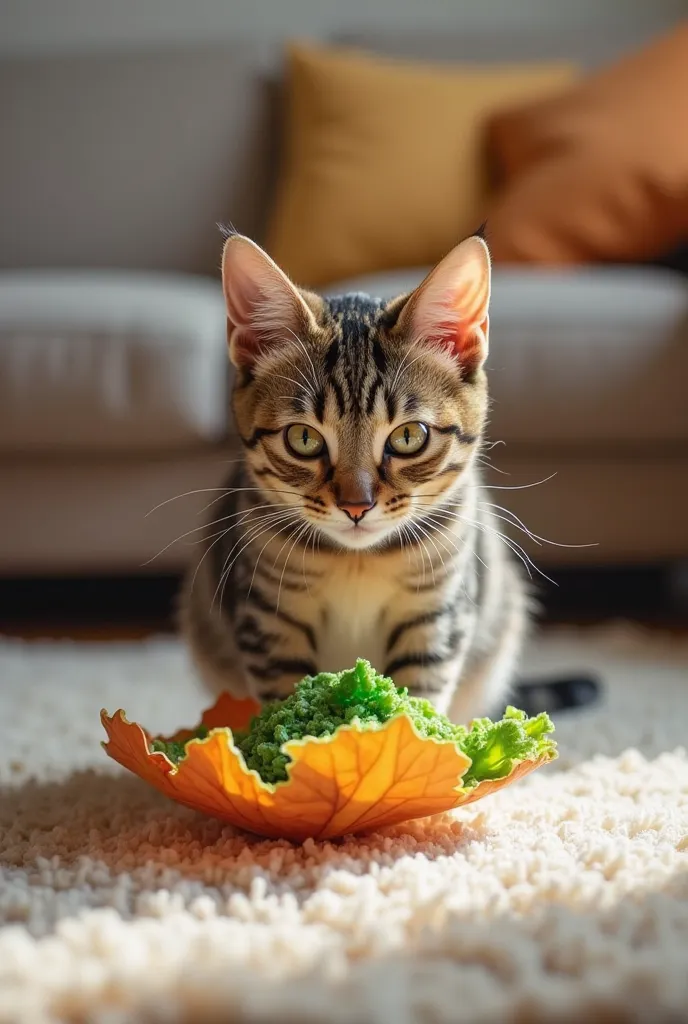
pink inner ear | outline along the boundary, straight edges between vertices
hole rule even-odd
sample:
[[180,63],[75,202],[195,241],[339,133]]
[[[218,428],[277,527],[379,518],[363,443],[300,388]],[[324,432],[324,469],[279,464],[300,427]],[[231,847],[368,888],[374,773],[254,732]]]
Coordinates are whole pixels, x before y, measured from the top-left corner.
[[489,300],[489,279],[486,275],[477,273],[475,271],[457,283],[453,298],[452,305],[462,323],[468,326],[478,326],[485,318]]
[[235,266],[231,272],[231,277],[225,284],[225,292],[228,316],[233,325],[238,328],[249,328],[256,313],[264,299],[264,295],[259,283],[255,280],[239,266]]
[[230,344],[233,359],[240,365],[245,366],[249,366],[253,364],[261,353],[260,339],[256,333],[250,329],[237,328],[233,328],[231,323],[228,322]]
[[478,260],[457,259],[464,247],[460,246],[437,268],[420,291],[412,318],[414,334],[443,344],[469,370],[476,369],[486,358],[489,321],[488,312],[490,289],[489,264]]
[[469,369],[473,369],[480,365],[484,360],[486,352],[488,329],[488,317],[486,317],[481,324],[461,324],[455,325],[455,332],[452,344],[453,352],[460,362]]
[[226,242],[223,257],[223,282],[229,329],[230,356],[235,363],[247,365],[255,361],[257,357],[272,346],[280,344],[289,333],[297,333],[309,319],[309,309],[295,287],[265,252],[247,238],[235,236]]

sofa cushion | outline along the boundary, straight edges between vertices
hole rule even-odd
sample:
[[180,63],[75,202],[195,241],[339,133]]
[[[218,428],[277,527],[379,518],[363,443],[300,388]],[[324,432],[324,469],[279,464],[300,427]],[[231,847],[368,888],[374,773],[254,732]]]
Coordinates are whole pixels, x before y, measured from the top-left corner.
[[[492,402],[490,437],[542,446],[561,443],[585,445],[593,457],[595,441],[608,446],[619,443],[688,442],[688,414],[685,397],[685,383],[688,378],[688,293],[683,278],[667,269],[600,267],[563,271],[522,268],[498,268],[494,270],[490,327],[490,355],[488,364]],[[410,290],[422,279],[428,268],[341,281],[328,287],[325,292],[365,291],[385,299]]]
[[227,423],[227,389],[226,318],[220,285],[212,280],[193,276],[93,271],[11,271],[0,273],[0,451],[145,451],[170,449],[223,437]]
[[675,128],[688,117],[688,19],[651,44],[591,76],[560,96],[513,106],[493,116],[488,134],[495,169],[506,185],[487,213],[493,257],[501,262],[557,265],[598,261],[623,262],[657,259],[685,240],[688,233],[688,136]]
[[483,150],[482,128],[488,117],[510,103],[558,93],[573,81],[576,70],[567,62],[457,66],[417,62],[401,62],[335,47],[294,46],[290,50],[286,81],[287,105],[284,164],[267,239],[268,250],[278,264],[300,284],[316,288],[336,276],[371,272],[439,259],[457,239],[470,233],[482,221],[490,183]]

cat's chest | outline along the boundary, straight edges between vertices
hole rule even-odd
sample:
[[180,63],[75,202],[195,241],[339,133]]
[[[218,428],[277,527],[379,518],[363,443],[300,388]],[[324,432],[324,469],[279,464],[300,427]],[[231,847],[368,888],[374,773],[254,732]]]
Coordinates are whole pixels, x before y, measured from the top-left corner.
[[329,576],[329,585],[322,598],[318,636],[318,663],[321,670],[336,671],[351,667],[358,658],[364,658],[381,671],[386,658],[387,624],[395,599],[395,581],[381,571],[381,565],[361,565],[354,562]]

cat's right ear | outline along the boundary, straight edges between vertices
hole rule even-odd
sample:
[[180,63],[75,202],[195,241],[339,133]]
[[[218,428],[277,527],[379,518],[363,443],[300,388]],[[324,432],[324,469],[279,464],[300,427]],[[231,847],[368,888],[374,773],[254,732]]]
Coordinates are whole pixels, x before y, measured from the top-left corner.
[[316,325],[313,313],[297,289],[283,272],[265,252],[248,237],[232,233],[225,242],[222,259],[222,278],[228,321],[228,338],[230,357],[235,366],[249,368],[274,346],[289,340],[294,334],[298,336]]

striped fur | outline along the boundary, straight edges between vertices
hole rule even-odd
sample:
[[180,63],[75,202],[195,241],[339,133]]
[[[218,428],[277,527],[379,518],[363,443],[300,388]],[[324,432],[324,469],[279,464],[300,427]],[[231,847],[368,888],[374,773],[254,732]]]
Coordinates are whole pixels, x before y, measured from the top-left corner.
[[[348,667],[363,656],[413,693],[429,697],[439,709],[460,720],[496,709],[504,700],[527,619],[525,590],[486,506],[476,456],[483,440],[487,409],[487,384],[482,365],[470,363],[443,345],[425,343],[409,319],[418,293],[386,303],[358,294],[325,299],[302,291],[289,311],[284,292],[281,299],[282,332],[273,320],[262,337],[259,309],[236,341],[240,315],[228,300],[237,374],[232,406],[245,457],[219,500],[213,504],[199,561],[189,573],[182,603],[182,626],[201,675],[212,688],[264,699],[287,695],[303,675]],[[429,441],[416,456],[397,457],[385,444],[393,428],[412,421],[428,425]],[[323,435],[327,446],[319,458],[298,458],[287,447],[284,428],[295,423],[308,425]],[[351,489],[371,494],[375,506],[356,523],[337,506]],[[254,291],[264,301],[267,283]]]

